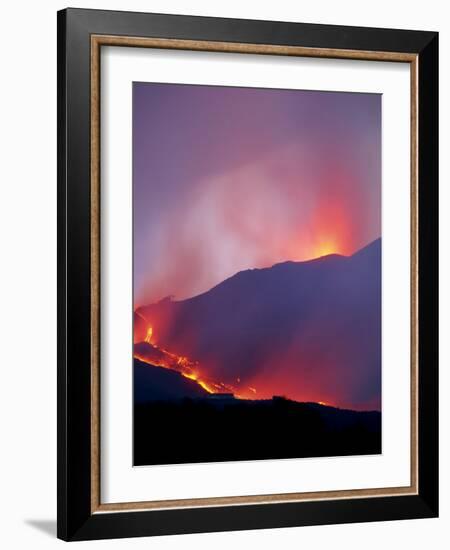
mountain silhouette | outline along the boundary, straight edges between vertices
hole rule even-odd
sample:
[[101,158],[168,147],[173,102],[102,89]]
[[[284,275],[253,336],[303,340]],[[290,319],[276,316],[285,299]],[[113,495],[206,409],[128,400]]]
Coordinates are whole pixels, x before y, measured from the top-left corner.
[[197,398],[206,397],[208,394],[201,386],[194,381],[187,378],[178,372],[161,367],[156,366],[134,359],[134,375],[133,379],[134,391],[134,404],[150,402],[149,401],[171,400],[187,398]]
[[343,408],[366,410],[381,408],[381,238],[348,257],[335,254],[304,262],[287,261],[268,268],[241,271],[203,294],[181,301],[167,299],[138,309],[135,313],[135,341],[144,341],[146,327],[151,324],[155,340],[159,346],[199,362],[207,376],[229,383],[239,380],[256,388],[258,398],[266,398],[274,394],[287,396],[298,401],[326,401]]
[[[215,462],[234,460],[246,460],[375,454],[381,453],[381,413],[376,411],[352,411],[328,407],[315,403],[301,403],[278,397],[265,400],[217,399],[211,395],[195,398],[163,399],[161,392],[158,397],[134,402],[134,444],[133,465]],[[166,370],[145,365],[136,367],[153,379]],[[168,370],[167,374],[178,374]]]

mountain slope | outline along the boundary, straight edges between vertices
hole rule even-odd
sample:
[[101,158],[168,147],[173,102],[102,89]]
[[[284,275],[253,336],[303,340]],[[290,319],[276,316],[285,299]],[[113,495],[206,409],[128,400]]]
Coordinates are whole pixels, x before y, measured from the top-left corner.
[[258,398],[279,394],[301,401],[325,401],[341,407],[364,409],[380,407],[381,377],[381,240],[379,239],[350,257],[333,255],[306,262],[284,262],[268,268],[242,271],[201,295],[179,302],[168,300],[140,308],[137,313],[151,325],[158,345],[199,362],[208,375],[231,384],[238,379],[244,384],[256,387]]
[[[249,460],[373,454],[381,453],[381,414],[377,412],[357,412],[326,407],[313,403],[299,403],[278,398],[269,400],[236,400],[228,402],[221,402],[210,398],[175,401],[154,401],[136,404],[134,410],[134,465],[152,464],[214,462],[233,460]],[[163,418],[164,422],[154,421]]]

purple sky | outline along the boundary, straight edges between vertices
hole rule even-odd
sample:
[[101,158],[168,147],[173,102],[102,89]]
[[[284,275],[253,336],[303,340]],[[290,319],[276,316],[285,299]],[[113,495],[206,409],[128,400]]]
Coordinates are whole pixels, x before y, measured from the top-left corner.
[[142,83],[133,83],[134,304],[150,303],[170,294],[180,299],[201,293],[242,269],[268,266],[284,260],[303,260],[333,252],[350,254],[381,235],[381,95]]

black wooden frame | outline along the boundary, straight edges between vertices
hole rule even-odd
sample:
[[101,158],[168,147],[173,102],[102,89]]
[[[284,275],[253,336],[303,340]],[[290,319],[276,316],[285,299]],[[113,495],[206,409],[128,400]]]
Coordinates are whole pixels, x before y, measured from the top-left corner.
[[[438,34],[429,32],[226,19],[78,9],[67,9],[58,13],[58,538],[76,540],[263,528],[432,517],[438,515]],[[215,41],[373,51],[414,53],[418,55],[419,70],[418,121],[419,314],[418,321],[419,345],[419,380],[418,440],[419,488],[418,495],[211,507],[106,513],[91,513],[91,454],[90,285],[90,40],[91,34]]]

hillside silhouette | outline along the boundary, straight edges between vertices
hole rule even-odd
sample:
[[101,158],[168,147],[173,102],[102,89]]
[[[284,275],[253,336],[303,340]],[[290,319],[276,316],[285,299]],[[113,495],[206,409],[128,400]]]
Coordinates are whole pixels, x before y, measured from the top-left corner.
[[381,238],[351,256],[331,255],[304,262],[283,262],[268,268],[243,270],[201,295],[178,302],[168,298],[135,311],[135,342],[144,341],[148,325],[153,326],[153,333],[159,346],[179,355],[198,361],[207,377],[233,386],[239,378],[241,384],[255,386],[259,397],[269,397],[273,394],[285,394],[294,399],[332,402],[342,407],[363,410],[381,408]]
[[381,452],[381,415],[378,411],[364,412],[343,410],[314,403],[300,403],[281,397],[263,400],[246,400],[234,399],[230,396],[211,395],[180,373],[134,360],[134,465],[190,463],[264,459],[377,454]]

